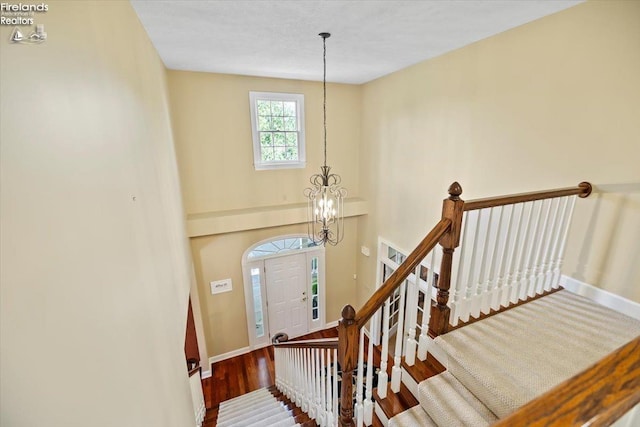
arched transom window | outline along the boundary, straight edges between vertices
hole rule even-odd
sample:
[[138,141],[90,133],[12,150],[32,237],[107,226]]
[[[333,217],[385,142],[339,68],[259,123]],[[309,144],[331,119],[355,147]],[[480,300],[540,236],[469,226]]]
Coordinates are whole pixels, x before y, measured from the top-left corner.
[[252,249],[247,256],[248,259],[254,259],[298,250],[318,246],[313,243],[313,241],[307,237],[296,237],[292,238],[285,238],[277,240],[273,240],[262,244]]

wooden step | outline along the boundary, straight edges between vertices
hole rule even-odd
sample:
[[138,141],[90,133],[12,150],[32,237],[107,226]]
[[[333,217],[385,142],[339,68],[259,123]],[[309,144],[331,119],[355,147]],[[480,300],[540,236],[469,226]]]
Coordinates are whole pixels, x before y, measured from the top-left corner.
[[205,417],[203,421],[203,427],[213,427],[216,425],[217,421],[218,413],[219,409],[219,405],[216,405],[211,408],[206,410]]
[[416,398],[403,383],[401,383],[400,390],[396,395],[392,390],[389,382],[387,389],[387,396],[385,399],[381,399],[378,394],[377,389],[373,389],[373,397],[383,411],[388,420],[389,419],[398,414],[419,404],[418,400]]
[[375,412],[375,410],[373,414],[372,425],[374,427],[384,427],[384,425]]
[[417,357],[413,366],[409,366],[406,362],[404,356],[402,359],[401,366],[414,380],[417,384],[446,370],[444,366],[434,358],[431,354],[427,354],[427,359],[423,361],[418,360]]

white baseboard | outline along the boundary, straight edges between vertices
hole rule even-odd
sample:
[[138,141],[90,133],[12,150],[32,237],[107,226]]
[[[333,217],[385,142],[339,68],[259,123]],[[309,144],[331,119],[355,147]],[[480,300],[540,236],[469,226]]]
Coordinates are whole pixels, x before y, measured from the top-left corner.
[[427,353],[432,355],[435,359],[447,369],[449,368],[448,359],[448,355],[431,337],[427,337]]
[[635,319],[640,320],[640,304],[594,286],[565,275],[562,275],[560,279],[560,285],[566,289],[572,292],[585,297],[595,302],[619,312]]
[[[209,367],[214,363],[234,357],[242,355],[257,349],[271,345],[271,343],[266,343],[266,344],[258,346],[253,347],[249,346],[238,349],[222,354],[210,357],[209,360]],[[336,320],[325,324],[325,329],[338,326],[338,320]],[[203,371],[203,377],[201,378],[206,378]],[[211,373],[208,374],[211,376]]]
[[234,357],[245,354],[253,350],[250,346],[234,350],[233,351],[218,355],[210,357],[209,359],[209,363],[210,365],[214,363]]
[[325,329],[327,329],[333,327],[337,327],[339,323],[339,321],[337,320],[335,321],[329,322],[325,324]]
[[378,417],[378,418],[385,427],[389,426],[389,420],[386,415],[382,409],[379,405],[377,401],[374,402],[375,405],[374,408],[375,413]]

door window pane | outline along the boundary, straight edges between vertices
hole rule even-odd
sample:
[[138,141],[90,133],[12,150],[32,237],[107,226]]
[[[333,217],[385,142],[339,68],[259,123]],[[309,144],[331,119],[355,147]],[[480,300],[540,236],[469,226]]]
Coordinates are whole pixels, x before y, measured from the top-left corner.
[[311,276],[311,290],[312,312],[312,320],[319,320],[319,310],[318,297],[319,293],[318,286],[318,257],[312,257],[311,262],[311,270],[310,268]]
[[261,287],[260,270],[259,268],[251,268],[251,278],[253,294],[254,304],[255,331],[257,339],[265,335],[263,314],[262,305]]

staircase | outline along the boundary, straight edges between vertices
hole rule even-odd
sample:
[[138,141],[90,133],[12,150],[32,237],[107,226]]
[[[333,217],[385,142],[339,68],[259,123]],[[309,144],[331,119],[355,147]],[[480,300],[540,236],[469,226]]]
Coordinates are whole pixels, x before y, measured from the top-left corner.
[[[467,201],[460,199],[462,190],[458,182],[451,185],[440,220],[408,256],[391,249],[381,268],[382,284],[358,311],[348,304],[342,310],[337,339],[313,340],[277,343],[274,350],[276,385],[273,390],[243,396],[220,405],[219,427],[249,425],[295,425],[299,420],[287,411],[296,405],[318,426],[379,426],[396,427],[431,426],[450,427],[556,425],[610,425],[640,401],[640,322],[560,288],[559,282],[565,246],[576,199],[589,196],[592,185],[584,182],[574,187]],[[277,394],[292,406],[284,407],[267,394]]]
[[389,421],[389,427],[425,426],[455,427],[460,426],[488,426],[507,416],[526,403],[588,367],[619,347],[640,335],[640,322],[565,290],[561,290],[438,337],[434,342],[447,353],[449,370],[419,383],[417,390],[419,405],[392,417]]

